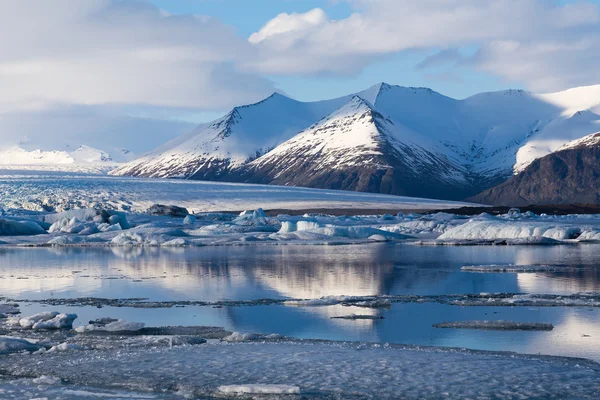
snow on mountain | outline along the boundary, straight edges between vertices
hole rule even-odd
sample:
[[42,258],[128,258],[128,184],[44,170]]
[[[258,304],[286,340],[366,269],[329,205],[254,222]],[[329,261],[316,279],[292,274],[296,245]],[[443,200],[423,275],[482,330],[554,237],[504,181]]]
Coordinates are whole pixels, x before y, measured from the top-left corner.
[[46,166],[57,165],[59,166],[87,164],[108,164],[115,165],[110,155],[103,151],[87,146],[82,145],[72,152],[62,151],[45,151],[38,149],[32,151],[28,151],[20,147],[16,146],[0,151],[0,165],[7,166]]
[[236,107],[224,117],[212,123],[200,125],[192,132],[172,141],[152,152],[114,171],[115,175],[136,175],[152,177],[178,177],[217,178],[226,174],[230,169],[241,166],[249,160],[258,157],[320,119],[341,105],[344,99],[340,99],[310,103],[303,103],[276,93],[261,102],[246,106]]
[[[513,174],[522,170],[534,160],[554,151],[567,142],[600,130],[600,85],[573,89],[558,93],[536,94],[520,90],[510,90],[480,94],[461,100],[453,99],[426,88],[408,88],[381,83],[356,94],[322,102],[304,103],[276,94],[256,104],[235,108],[222,119],[200,126],[193,131],[114,171],[115,175],[130,175],[271,183],[370,191],[411,195],[444,191],[441,195],[446,198],[475,193],[505,180]],[[336,170],[335,176],[327,176],[326,170]],[[426,189],[424,185],[439,185],[435,191],[433,187]],[[355,169],[362,165],[362,173]]]
[[113,161],[110,155],[105,152],[88,146],[82,145],[75,150],[71,155],[75,163],[96,163],[111,162]]
[[62,151],[44,151],[37,149],[32,151],[28,151],[16,146],[0,151],[0,165],[27,165],[62,164],[69,164],[73,163],[73,160],[69,153]]
[[[302,185],[320,187],[397,194],[412,193],[416,196],[458,198],[465,194],[454,189],[458,187],[469,186],[464,168],[440,152],[436,152],[433,141],[428,142],[408,128],[394,123],[375,110],[373,104],[355,95],[349,102],[316,124],[246,166],[242,179],[252,182],[262,182],[298,186]],[[446,192],[453,189],[452,194]]]
[[599,132],[586,136],[580,139],[574,140],[563,145],[556,151],[560,151],[564,150],[577,148],[584,147],[598,146],[600,143],[600,132]]
[[85,166],[96,169],[92,164],[101,162],[101,170],[105,170],[109,163],[115,167],[117,163],[126,163],[164,143],[168,140],[190,131],[195,126],[187,122],[172,120],[165,120],[123,115],[127,110],[113,106],[63,106],[58,105],[47,108],[9,113],[4,113],[0,118],[0,162],[4,168],[20,168],[33,169],[44,165],[44,170],[57,169],[78,171]]

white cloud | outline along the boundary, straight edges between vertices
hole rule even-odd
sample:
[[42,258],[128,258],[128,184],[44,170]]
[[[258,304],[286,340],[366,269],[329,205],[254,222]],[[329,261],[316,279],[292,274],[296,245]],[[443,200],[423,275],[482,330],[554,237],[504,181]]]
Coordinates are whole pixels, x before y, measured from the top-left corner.
[[131,1],[103,0],[74,1],[68,0],[0,0],[0,23],[3,33],[0,43],[0,112],[46,107],[58,103],[94,105],[103,104],[133,104],[215,110],[226,108],[238,103],[256,100],[273,92],[272,83],[258,75],[241,71],[237,66],[253,56],[255,50],[251,44],[236,34],[232,28],[215,19],[204,17],[169,15],[148,4]]
[[[281,15],[270,21],[259,31],[250,38],[259,51],[258,59],[252,59],[247,65],[251,70],[279,74],[355,73],[366,65],[377,61],[380,56],[411,50],[471,47],[480,48],[469,64],[510,81],[523,82],[534,90],[558,90],[577,85],[600,83],[596,71],[600,61],[600,7],[588,2],[583,2],[561,5],[551,0],[349,0],[357,11],[347,18],[337,21],[326,18],[320,10],[303,14]],[[427,61],[420,67],[427,68]]]
[[305,13],[294,13],[292,14],[282,13],[270,21],[259,31],[250,36],[249,41],[255,45],[274,36],[278,36],[277,44],[281,48],[285,48],[287,44],[292,45],[297,38],[306,35],[307,31],[317,29],[329,22],[328,16],[323,9],[316,8]]

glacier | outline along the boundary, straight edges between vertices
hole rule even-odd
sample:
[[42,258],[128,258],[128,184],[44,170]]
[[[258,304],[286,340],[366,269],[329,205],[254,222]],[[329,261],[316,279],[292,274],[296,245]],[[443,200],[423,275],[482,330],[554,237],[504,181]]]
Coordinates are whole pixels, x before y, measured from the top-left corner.
[[[77,175],[22,172],[17,174],[5,171],[0,177],[0,240],[3,245],[25,244],[39,246],[166,246],[170,247],[309,243],[314,244],[341,244],[391,242],[402,242],[425,245],[506,244],[524,245],[547,244],[567,244],[600,241],[600,218],[596,215],[555,215],[524,213],[514,210],[502,215],[483,214],[472,216],[464,216],[436,210],[469,206],[473,204],[439,200],[350,192],[260,185]],[[148,210],[155,204],[177,205],[183,213],[177,217],[156,215]],[[263,209],[278,210],[267,215]]]

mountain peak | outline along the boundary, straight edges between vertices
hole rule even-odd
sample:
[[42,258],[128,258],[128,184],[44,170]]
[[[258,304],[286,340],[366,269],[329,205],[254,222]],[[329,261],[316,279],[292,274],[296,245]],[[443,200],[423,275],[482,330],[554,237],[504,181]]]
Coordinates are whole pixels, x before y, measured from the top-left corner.
[[354,95],[350,100],[341,107],[335,111],[330,115],[326,118],[343,118],[348,116],[352,116],[361,113],[374,113],[374,107],[371,102],[362,97],[358,95]]

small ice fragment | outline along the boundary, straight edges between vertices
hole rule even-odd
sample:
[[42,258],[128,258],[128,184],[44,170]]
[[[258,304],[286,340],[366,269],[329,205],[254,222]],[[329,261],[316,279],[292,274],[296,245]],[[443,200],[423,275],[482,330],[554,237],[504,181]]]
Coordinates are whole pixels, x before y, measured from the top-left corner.
[[79,345],[70,343],[61,343],[61,344],[53,346],[47,351],[50,352],[56,352],[61,351],[59,352],[68,351],[79,350],[83,349]]
[[196,220],[196,217],[190,214],[191,215],[187,215],[185,218],[184,217],[183,224],[189,225],[187,224],[194,224]]
[[48,375],[43,375],[39,377],[34,379],[33,378],[33,383],[39,385],[55,385],[61,383],[61,379],[60,378]]
[[375,315],[364,315],[350,314],[352,315],[336,316],[330,318],[333,319],[338,319],[357,320],[373,320],[384,319],[384,317],[383,316]]
[[232,334],[224,338],[223,337],[223,341],[232,342],[242,342],[260,340],[261,336],[257,334],[249,333],[233,332]]

